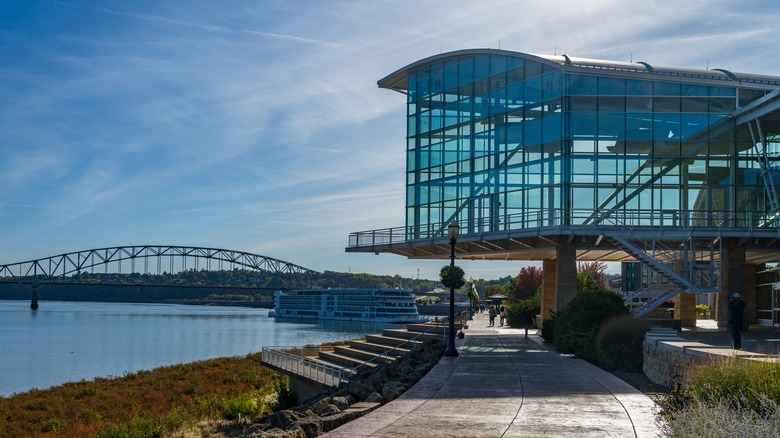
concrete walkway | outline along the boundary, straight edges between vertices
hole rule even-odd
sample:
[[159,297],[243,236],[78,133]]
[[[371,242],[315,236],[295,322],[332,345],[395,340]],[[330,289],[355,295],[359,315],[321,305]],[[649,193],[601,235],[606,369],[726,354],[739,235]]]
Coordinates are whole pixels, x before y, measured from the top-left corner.
[[534,330],[526,338],[522,330],[505,327],[489,327],[487,314],[478,314],[465,332],[465,339],[458,341],[459,357],[444,357],[422,380],[396,400],[325,435],[329,437],[627,437],[650,437],[661,436],[656,420],[657,407],[651,399],[616,377],[585,361],[561,355],[547,348]]

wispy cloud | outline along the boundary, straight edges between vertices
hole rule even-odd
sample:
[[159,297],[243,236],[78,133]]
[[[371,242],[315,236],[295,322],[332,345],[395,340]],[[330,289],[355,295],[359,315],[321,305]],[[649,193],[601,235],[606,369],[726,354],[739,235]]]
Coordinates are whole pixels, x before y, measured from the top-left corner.
[[[26,14],[24,1],[3,6],[0,53],[0,226],[15,231],[0,247],[0,260],[26,259],[91,247],[153,242],[213,246],[255,251],[313,268],[408,275],[423,266],[422,277],[435,278],[440,263],[343,253],[349,232],[404,225],[405,169],[405,101],[402,95],[376,88],[376,80],[417,59],[462,48],[491,47],[534,53],[569,53],[575,56],[642,60],[661,65],[721,67],[767,74],[780,73],[780,60],[774,56],[774,19],[780,7],[773,2],[743,1],[644,2],[637,0],[509,0],[477,2],[463,0],[340,2],[283,1],[218,3],[194,0],[143,3],[102,3],[83,0],[59,1]],[[512,265],[470,265],[469,270],[493,277],[513,274]]]

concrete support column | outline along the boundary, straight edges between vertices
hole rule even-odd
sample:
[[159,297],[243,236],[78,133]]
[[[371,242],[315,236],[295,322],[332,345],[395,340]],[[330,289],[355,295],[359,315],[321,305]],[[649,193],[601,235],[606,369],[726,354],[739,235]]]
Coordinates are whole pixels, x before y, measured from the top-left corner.
[[679,319],[681,323],[681,327],[692,328],[696,327],[696,298],[694,293],[680,293],[675,296],[674,315],[675,319]]
[[547,320],[552,318],[551,312],[555,310],[556,272],[556,260],[543,260],[543,265],[541,295],[541,304],[540,313],[542,320]]
[[745,324],[756,324],[757,320],[756,307],[757,309],[756,280],[756,276],[757,268],[755,264],[745,264],[746,282],[746,287],[745,291],[747,296],[745,298],[747,305],[746,307]]
[[[721,256],[722,268],[722,276],[721,287],[723,292],[718,294],[716,313],[716,318],[720,329],[728,329],[728,304],[729,298],[734,292],[738,292],[742,295],[742,299],[747,302],[749,307],[752,299],[755,307],[755,297],[750,295],[750,291],[746,290],[747,281],[745,247],[736,247],[733,239],[728,239],[723,242],[723,248]],[[750,316],[746,314],[743,320],[746,328]]]
[[557,312],[561,310],[575,297],[577,291],[577,277],[576,254],[576,249],[575,245],[560,242],[556,250],[556,289],[555,293],[556,299],[555,303]]

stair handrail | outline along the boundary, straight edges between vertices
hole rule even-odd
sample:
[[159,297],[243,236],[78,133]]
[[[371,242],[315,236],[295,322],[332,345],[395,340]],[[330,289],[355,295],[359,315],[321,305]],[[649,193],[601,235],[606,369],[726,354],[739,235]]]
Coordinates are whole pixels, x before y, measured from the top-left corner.
[[642,259],[644,263],[653,269],[659,271],[660,274],[666,277],[672,282],[677,284],[683,288],[691,288],[691,282],[679,274],[663,265],[651,257],[640,248],[637,247],[621,236],[611,235],[609,237],[617,242],[626,249],[634,253],[634,255]]
[[634,317],[638,317],[643,316],[653,309],[658,307],[659,303],[666,301],[670,299],[676,295],[684,292],[684,289],[669,289],[661,292],[639,306],[631,312]]
[[[292,354],[283,350],[287,348],[301,348],[299,347],[289,347],[267,346],[262,348],[262,352],[261,361],[279,368],[293,373],[299,376],[331,386],[338,386],[342,382],[348,382],[349,372],[348,368],[329,365],[309,358],[301,355]],[[320,373],[323,378],[319,379]],[[312,369],[314,373],[310,372]]]

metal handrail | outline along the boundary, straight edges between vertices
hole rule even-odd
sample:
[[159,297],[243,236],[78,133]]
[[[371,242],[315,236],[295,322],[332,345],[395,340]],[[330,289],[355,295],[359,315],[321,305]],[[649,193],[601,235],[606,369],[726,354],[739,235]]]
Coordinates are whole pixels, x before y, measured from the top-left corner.
[[289,347],[262,347],[262,362],[266,363],[286,371],[289,371],[299,376],[330,386],[338,386],[343,382],[347,382],[349,373],[354,373],[354,369],[352,369],[324,364],[318,361],[302,356],[292,354],[283,350]]
[[[774,229],[780,227],[780,221],[769,221],[770,213],[758,215],[751,212],[654,211],[612,211],[604,210],[598,224],[586,224],[594,214],[593,209],[536,209],[538,210],[503,216],[486,224],[483,219],[465,220],[457,220],[464,235],[479,235],[492,232],[519,231],[533,229],[557,229],[563,227],[579,228],[585,230],[610,230],[619,229],[630,231],[642,229],[691,231],[692,229],[711,230],[719,234],[726,230],[737,230]],[[424,225],[396,227],[354,232],[349,235],[348,247],[364,247],[400,244],[410,241],[446,237],[440,230],[445,229],[447,224],[438,223]]]

